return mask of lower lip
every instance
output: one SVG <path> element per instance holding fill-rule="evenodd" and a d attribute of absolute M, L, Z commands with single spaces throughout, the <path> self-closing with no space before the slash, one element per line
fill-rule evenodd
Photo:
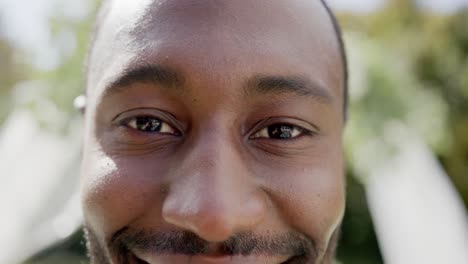
<path fill-rule="evenodd" d="M 180 263 L 187 264 L 185 263 L 196 264 L 264 264 L 277 263 L 286 264 L 290 263 L 291 259 L 280 261 L 277 259 L 274 260 L 270 259 L 271 260 L 261 258 L 243 257 L 223 255 L 221 256 L 202 256 L 198 255 L 194 256 L 178 255 L 167 255 L 165 256 L 159 256 L 155 259 L 151 261 L 146 261 L 138 257 L 134 256 L 136 261 L 134 262 L 137 264 L 163 263 L 167 263 L 176 264 Z"/>

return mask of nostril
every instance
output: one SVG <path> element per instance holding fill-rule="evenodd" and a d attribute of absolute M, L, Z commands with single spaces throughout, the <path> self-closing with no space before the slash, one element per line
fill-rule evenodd
<path fill-rule="evenodd" d="M 143 260 L 139 259 L 137 259 L 138 262 L 136 263 L 141 264 L 149 264 L 149 263 Z"/>

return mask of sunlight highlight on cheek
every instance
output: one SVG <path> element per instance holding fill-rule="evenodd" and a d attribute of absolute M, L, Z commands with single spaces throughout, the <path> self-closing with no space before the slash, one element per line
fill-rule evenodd
<path fill-rule="evenodd" d="M 92 227 L 98 235 L 103 236 L 120 225 L 122 221 L 127 218 L 123 212 L 122 205 L 126 203 L 123 195 L 125 184 L 122 184 L 122 173 L 119 171 L 117 163 L 110 157 L 101 152 L 93 152 L 91 153 L 86 153 L 84 159 L 82 175 L 82 201 L 83 213 L 86 223 Z"/>
<path fill-rule="evenodd" d="M 113 177 L 110 177 L 117 174 L 117 166 L 114 160 L 108 156 L 101 152 L 95 152 L 89 155 L 85 155 L 82 167 L 82 183 L 83 199 L 85 199 L 84 203 L 88 197 L 93 196 L 101 192 L 103 187 L 109 184 Z"/>

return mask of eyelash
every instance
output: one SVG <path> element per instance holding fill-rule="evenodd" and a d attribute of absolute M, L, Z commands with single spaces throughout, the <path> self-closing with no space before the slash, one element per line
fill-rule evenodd
<path fill-rule="evenodd" d="M 305 136 L 312 136 L 316 133 L 303 127 L 285 122 L 276 122 L 278 123 L 273 123 L 256 130 L 248 139 L 257 140 L 261 140 L 265 139 L 274 140 L 293 140 Z M 144 133 L 151 133 L 164 134 L 176 136 L 181 136 L 182 134 L 179 130 L 162 119 L 148 115 L 141 115 L 127 118 L 121 121 L 119 125 Z M 149 131 L 140 130 L 139 126 L 144 126 L 143 129 L 149 128 Z M 144 122 L 142 124 L 138 124 L 139 120 Z M 271 135 L 277 136 L 276 138 Z"/>
<path fill-rule="evenodd" d="M 302 127 L 297 125 L 281 122 L 275 123 L 263 127 L 255 132 L 250 138 L 254 140 L 257 139 L 283 140 L 293 140 L 299 138 L 303 136 L 312 135 L 313 132 Z"/>
<path fill-rule="evenodd" d="M 159 118 L 148 115 L 142 115 L 140 116 L 136 116 L 127 118 L 121 121 L 120 125 L 140 132 L 147 133 L 152 133 L 165 134 L 177 136 L 181 136 L 181 132 L 178 129 L 171 125 L 167 122 Z M 141 125 L 145 126 L 143 129 L 149 128 L 151 131 L 144 131 L 138 128 Z M 139 120 L 147 123 L 146 124 L 138 124 Z M 161 131 L 155 131 L 159 129 Z"/>

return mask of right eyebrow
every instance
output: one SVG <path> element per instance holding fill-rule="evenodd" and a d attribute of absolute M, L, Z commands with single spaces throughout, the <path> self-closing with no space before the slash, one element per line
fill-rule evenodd
<path fill-rule="evenodd" d="M 118 75 L 114 80 L 110 81 L 104 90 L 104 95 L 107 95 L 119 92 L 128 88 L 135 83 L 146 83 L 163 86 L 164 87 L 178 89 L 182 89 L 183 85 L 183 79 L 181 75 L 176 71 L 164 66 L 158 65 L 146 65 L 138 67 L 127 69 Z"/>
<path fill-rule="evenodd" d="M 308 78 L 301 76 L 275 76 L 277 75 L 269 76 L 258 75 L 249 79 L 243 91 L 248 95 L 254 93 L 262 95 L 291 93 L 300 96 L 310 97 L 322 102 L 330 104 L 334 98 L 327 88 Z"/>

